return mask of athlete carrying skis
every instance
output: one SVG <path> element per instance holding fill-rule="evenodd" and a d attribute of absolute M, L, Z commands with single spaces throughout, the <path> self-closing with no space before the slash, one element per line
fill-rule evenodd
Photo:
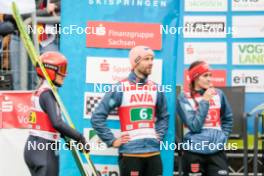
<path fill-rule="evenodd" d="M 24 151 L 24 158 L 32 176 L 55 176 L 59 175 L 59 158 L 58 151 L 52 148 L 53 144 L 58 144 L 60 136 L 65 137 L 65 136 L 71 138 L 80 143 L 84 152 L 89 152 L 89 145 L 83 135 L 74 129 L 69 126 L 62 120 L 61 115 L 61 111 L 51 90 L 39 66 L 37 64 L 36 70 L 38 75 L 41 79 L 41 83 L 37 89 L 33 94 L 32 99 L 32 109 L 31 107 L 29 122 L 30 134 L 26 143 Z M 40 56 L 40 60 L 41 60 L 51 80 L 57 87 L 61 87 L 67 72 L 67 60 L 64 55 L 57 52 L 46 52 Z M 44 148 L 37 147 L 41 145 L 46 147 Z M 34 145 L 37 146 L 36 148 L 29 147 Z M 58 149 L 59 145 L 56 145 Z"/>

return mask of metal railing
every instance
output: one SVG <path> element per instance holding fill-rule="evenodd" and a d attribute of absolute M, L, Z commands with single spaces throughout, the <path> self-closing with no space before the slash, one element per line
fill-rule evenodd
<path fill-rule="evenodd" d="M 23 90 L 34 89 L 37 84 L 38 80 L 36 73 L 30 62 L 29 62 L 27 53 L 24 47 L 23 42 L 19 41 L 19 35 L 17 35 L 19 44 L 18 49 L 17 51 L 12 50 L 12 51 L 9 49 L 4 51 L 4 52 L 0 50 L 1 57 L 4 54 L 9 54 L 9 59 L 8 57 L 9 63 L 8 68 L 4 68 L 6 65 L 3 67 L 3 59 L 1 60 L 0 77 L 0 90 L 9 90 L 7 89 L 16 90 Z M 25 26 L 32 25 L 33 30 L 35 28 L 36 30 L 38 22 L 39 23 L 44 24 L 58 24 L 60 21 L 60 16 L 42 17 L 38 17 L 35 12 L 31 13 L 30 17 L 24 20 Z M 38 34 L 36 31 L 35 33 L 31 33 L 32 39 L 35 47 L 38 52 L 40 51 L 38 39 Z M 18 56 L 19 58 L 19 62 L 13 63 L 11 66 L 11 60 L 10 55 L 11 53 Z M 16 63 L 16 67 L 11 67 Z M 16 84 L 18 85 L 16 86 L 12 86 Z M 14 59 L 13 62 L 15 62 Z M 12 78 L 15 77 L 15 79 Z M 6 52 L 8 53 L 3 53 Z M 18 75 L 13 75 L 16 74 Z"/>

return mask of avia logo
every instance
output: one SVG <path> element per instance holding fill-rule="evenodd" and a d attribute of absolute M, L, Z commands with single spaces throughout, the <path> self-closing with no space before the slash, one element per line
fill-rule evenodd
<path fill-rule="evenodd" d="M 100 176 L 118 176 L 119 175 L 117 171 L 113 170 L 110 170 L 108 166 L 104 166 L 103 170 L 100 172 L 101 171 L 97 171 L 97 174 Z M 92 175 L 94 176 L 93 173 Z"/>
<path fill-rule="evenodd" d="M 259 82 L 259 78 L 256 76 L 245 76 L 245 74 L 240 75 L 242 76 L 234 76 L 233 78 L 233 82 L 237 84 L 258 84 Z"/>
<path fill-rule="evenodd" d="M 194 47 L 193 49 L 192 45 L 189 45 L 186 50 L 186 53 L 192 55 L 190 54 L 194 54 Z"/>
<path fill-rule="evenodd" d="M 153 103 L 153 99 L 151 95 L 146 93 L 144 94 L 132 94 L 130 98 L 130 103 L 145 102 L 149 102 Z"/>
<path fill-rule="evenodd" d="M 262 44 L 251 44 L 243 45 L 244 44 L 237 46 L 239 47 L 239 51 L 242 53 L 248 53 L 252 54 L 255 53 L 262 54 L 264 50 L 263 51 L 264 45 Z"/>
<path fill-rule="evenodd" d="M 108 66 L 110 66 L 108 62 L 106 60 L 102 60 L 104 61 L 100 64 L 100 71 L 105 72 L 109 71 L 110 69 L 110 67 Z"/>

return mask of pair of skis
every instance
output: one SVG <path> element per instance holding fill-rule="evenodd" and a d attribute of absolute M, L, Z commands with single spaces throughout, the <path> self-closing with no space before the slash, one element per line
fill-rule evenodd
<path fill-rule="evenodd" d="M 55 86 L 47 73 L 45 68 L 43 64 L 39 58 L 39 55 L 34 47 L 33 43 L 28 34 L 26 31 L 26 29 L 20 14 L 17 7 L 15 3 L 13 1 L 12 6 L 13 16 L 15 20 L 20 33 L 20 36 L 28 53 L 32 63 L 34 66 L 39 65 L 44 75 L 44 76 L 48 83 L 60 107 L 62 112 L 63 118 L 67 123 L 71 127 L 75 129 L 75 127 L 59 95 Z M 82 176 L 87 176 L 89 175 L 87 170 L 81 157 L 81 153 L 74 147 L 71 151 L 74 157 L 76 163 Z M 94 176 L 98 176 L 98 174 L 94 165 L 88 153 L 83 153 L 88 165 L 92 172 Z M 65 142 L 70 144 L 74 146 L 74 142 L 69 138 L 65 137 Z"/>

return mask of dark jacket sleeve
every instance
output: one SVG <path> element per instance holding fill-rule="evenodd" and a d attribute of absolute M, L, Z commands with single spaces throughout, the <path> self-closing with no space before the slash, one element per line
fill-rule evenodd
<path fill-rule="evenodd" d="M 82 135 L 77 131 L 66 124 L 62 119 L 61 114 L 61 110 L 60 110 L 53 94 L 51 91 L 52 90 L 50 90 L 43 92 L 40 96 L 39 103 L 40 101 L 40 105 L 44 112 L 48 114 L 50 120 L 54 128 L 64 136 L 66 136 L 73 139 L 77 141 L 80 141 L 82 137 Z"/>
<path fill-rule="evenodd" d="M 114 92 L 107 92 L 95 110 L 92 115 L 91 119 L 91 123 L 97 134 L 103 142 L 105 142 L 109 147 L 112 146 L 113 141 L 116 139 L 111 131 L 107 126 L 106 121 L 109 113 L 121 104 L 122 93 L 113 91 Z"/>
<path fill-rule="evenodd" d="M 161 141 L 163 139 L 167 132 L 168 128 L 169 114 L 167 110 L 167 103 L 165 95 L 163 92 L 158 92 L 156 108 L 156 115 L 157 119 L 155 123 L 155 128 L 158 135 Z"/>
<path fill-rule="evenodd" d="M 200 101 L 199 104 L 199 105 L 197 110 L 194 110 L 183 93 L 181 93 L 177 99 L 177 110 L 180 117 L 184 124 L 188 127 L 191 132 L 195 133 L 199 133 L 201 130 L 204 124 L 204 122 L 207 116 L 209 108 L 209 102 L 204 100 Z"/>

